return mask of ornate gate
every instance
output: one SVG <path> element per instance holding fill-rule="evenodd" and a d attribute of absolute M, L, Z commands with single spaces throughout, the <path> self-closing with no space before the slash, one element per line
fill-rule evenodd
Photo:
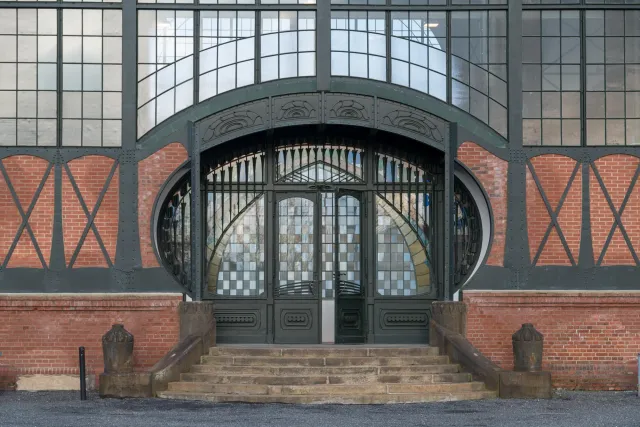
<path fill-rule="evenodd" d="M 442 242 L 444 238 L 442 153 L 383 132 L 375 138 L 360 139 L 342 134 L 322 135 L 297 128 L 297 137 L 260 135 L 246 138 L 210 150 L 202 160 L 202 177 L 206 224 L 202 231 L 206 244 L 206 265 L 206 298 L 217 300 L 218 338 L 219 342 L 336 343 L 391 342 L 426 342 L 430 303 L 440 297 L 443 272 Z M 184 225 L 191 212 L 185 200 L 191 192 L 186 182 L 179 185 L 162 207 L 158 241 L 162 259 L 174 275 L 188 288 L 190 281 L 189 228 Z M 454 258 L 456 262 L 456 281 L 462 283 L 477 259 L 481 234 L 479 216 L 472 199 L 462 184 L 455 181 Z"/>

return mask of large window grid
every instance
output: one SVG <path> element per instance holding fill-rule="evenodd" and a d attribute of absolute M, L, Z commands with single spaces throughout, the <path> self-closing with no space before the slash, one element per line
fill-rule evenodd
<path fill-rule="evenodd" d="M 263 5 L 315 5 L 317 0 L 138 0 L 138 3 L 179 4 L 191 4 L 214 5 L 255 5 L 259 3 Z"/>
<path fill-rule="evenodd" d="M 452 104 L 488 124 L 506 138 L 507 136 L 507 23 L 505 11 L 459 11 L 451 12 L 451 78 Z"/>
<path fill-rule="evenodd" d="M 616 10 L 602 8 L 583 10 L 541 10 L 528 9 L 523 12 L 523 139 L 524 145 L 561 145 L 565 146 L 640 145 L 640 112 L 638 107 L 640 100 L 640 11 L 636 9 Z"/>
<path fill-rule="evenodd" d="M 198 101 L 202 101 L 218 94 L 240 87 L 255 83 L 255 11 L 201 11 L 200 16 L 199 85 Z"/>
<path fill-rule="evenodd" d="M 384 12 L 351 11 L 333 11 L 331 17 L 331 75 L 366 78 L 387 81 L 387 55 L 385 31 L 386 19 Z"/>
<path fill-rule="evenodd" d="M 447 98 L 447 56 L 446 52 L 447 44 L 447 21 L 446 12 L 391 12 L 391 42 L 392 74 L 391 79 L 392 83 L 410 87 L 429 94 L 446 102 Z"/>
<path fill-rule="evenodd" d="M 122 70 L 122 23 L 120 10 L 67 9 L 63 11 L 62 46 L 63 75 L 62 126 L 62 146 L 121 146 L 121 131 L 122 101 L 121 92 Z"/>
<path fill-rule="evenodd" d="M 57 80 L 58 24 L 57 11 L 53 9 L 0 9 L 0 85 L 0 145 L 7 146 L 55 146 L 57 142 L 58 90 Z"/>
<path fill-rule="evenodd" d="M 292 77 L 313 76 L 316 72 L 316 51 L 315 12 L 309 11 L 266 11 L 261 13 L 261 81 L 266 81 Z"/>
<path fill-rule="evenodd" d="M 156 125 L 180 111 L 192 105 L 194 101 L 193 75 L 194 27 L 194 11 L 156 10 L 139 10 L 138 15 L 138 136 L 140 137 Z"/>
<path fill-rule="evenodd" d="M 586 145 L 640 145 L 640 11 L 592 11 L 585 11 L 586 77 Z"/>
<path fill-rule="evenodd" d="M 523 141 L 525 145 L 580 145 L 581 138 L 580 121 L 581 116 L 580 105 L 580 91 L 581 83 L 580 68 L 581 52 L 579 12 L 573 10 L 555 11 L 523 11 L 523 73 L 522 78 L 523 92 Z"/>

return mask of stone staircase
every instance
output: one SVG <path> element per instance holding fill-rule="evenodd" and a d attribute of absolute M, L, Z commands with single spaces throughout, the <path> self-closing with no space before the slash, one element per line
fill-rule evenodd
<path fill-rule="evenodd" d="M 256 346 L 219 346 L 211 348 L 208 355 L 202 356 L 201 363 L 192 367 L 191 372 L 182 374 L 181 381 L 170 383 L 167 391 L 159 393 L 160 398 L 222 402 L 317 404 L 322 403 L 363 404 L 407 403 L 495 398 L 496 392 L 488 391 L 482 382 L 474 382 L 469 374 L 461 372 L 459 365 L 451 364 L 447 356 L 438 356 L 438 349 L 425 346 L 417 347 L 377 346 L 316 346 L 294 347 Z"/>

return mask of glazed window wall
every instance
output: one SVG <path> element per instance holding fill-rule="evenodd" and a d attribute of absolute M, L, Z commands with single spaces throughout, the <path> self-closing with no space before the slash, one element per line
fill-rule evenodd
<path fill-rule="evenodd" d="M 331 69 L 332 75 L 366 78 L 387 81 L 387 55 L 385 31 L 386 21 L 384 12 L 350 11 L 333 11 L 331 17 Z"/>
<path fill-rule="evenodd" d="M 193 104 L 194 100 L 193 76 L 194 26 L 194 13 L 190 11 L 158 10 L 140 10 L 138 14 L 138 135 L 140 136 L 164 120 Z"/>
<path fill-rule="evenodd" d="M 586 77 L 586 145 L 640 145 L 640 11 L 627 11 L 610 10 L 606 11 L 585 11 Z"/>
<path fill-rule="evenodd" d="M 62 144 L 66 146 L 119 146 L 121 139 L 122 98 L 121 93 L 122 65 L 121 10 L 74 10 L 63 10 L 62 47 L 63 74 L 62 125 Z"/>
<path fill-rule="evenodd" d="M 578 11 L 548 11 L 524 11 L 523 16 L 523 73 L 522 78 L 523 92 L 523 144 L 528 145 L 580 145 L 581 137 L 581 107 L 580 98 L 581 76 L 580 69 L 581 53 L 580 30 L 580 16 Z"/>
<path fill-rule="evenodd" d="M 451 12 L 451 78 L 452 104 L 474 116 L 490 126 L 507 138 L 507 23 L 505 11 L 464 11 L 466 12 Z"/>
<path fill-rule="evenodd" d="M 447 39 L 447 21 L 446 12 L 392 12 L 391 37 L 392 83 L 410 87 L 429 94 L 446 102 L 447 98 L 447 57 L 446 53 Z"/>
<path fill-rule="evenodd" d="M 261 72 L 261 81 L 266 81 L 294 77 L 311 76 L 315 75 L 316 51 L 315 12 L 307 11 L 267 11 L 261 13 L 261 38 L 260 42 L 261 62 L 260 66 Z"/>
<path fill-rule="evenodd" d="M 523 12 L 523 141 L 525 145 L 546 145 L 565 146 L 640 145 L 640 11 L 634 10 L 591 10 L 527 10 Z"/>
<path fill-rule="evenodd" d="M 219 94 L 240 87 L 255 83 L 255 11 L 202 11 L 200 15 L 199 84 L 199 102 Z"/>
<path fill-rule="evenodd" d="M 52 9 L 0 9 L 0 16 L 0 85 L 0 145 L 7 146 L 23 145 L 30 146 L 56 146 L 57 132 L 57 105 L 58 101 L 57 64 L 58 24 L 57 11 Z"/>

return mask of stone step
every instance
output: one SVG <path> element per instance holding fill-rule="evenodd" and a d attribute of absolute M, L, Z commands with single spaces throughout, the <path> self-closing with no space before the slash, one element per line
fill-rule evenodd
<path fill-rule="evenodd" d="M 226 366 L 232 365 L 237 366 L 287 366 L 298 367 L 305 366 L 309 367 L 332 366 L 405 366 L 446 364 L 450 361 L 447 356 L 417 356 L 395 357 L 352 357 L 348 356 L 342 357 L 293 357 L 281 356 L 277 357 L 261 356 L 214 356 L 206 355 L 201 358 L 203 364 Z"/>
<path fill-rule="evenodd" d="M 301 385 L 324 384 L 362 384 L 379 383 L 388 384 L 392 383 L 403 384 L 444 383 L 458 383 L 472 381 L 471 375 L 466 373 L 454 373 L 411 375 L 379 375 L 373 373 L 358 375 L 349 375 L 353 373 L 347 371 L 340 375 L 266 375 L 262 374 L 254 375 L 237 375 L 194 373 L 186 373 L 181 375 L 181 381 L 190 382 L 204 382 L 214 384 L 252 384 L 275 385 Z"/>
<path fill-rule="evenodd" d="M 310 357 L 314 358 L 327 357 L 394 357 L 417 356 L 438 356 L 440 351 L 436 348 L 427 346 L 405 347 L 400 348 L 392 347 L 350 347 L 346 346 L 342 347 L 320 347 L 316 348 L 312 347 L 298 348 L 293 347 L 273 348 L 269 347 L 265 348 L 256 347 L 226 346 L 218 346 L 209 348 L 209 355 L 214 356 L 249 356 L 272 357 Z"/>
<path fill-rule="evenodd" d="M 356 385 L 328 384 L 306 385 L 272 385 L 250 384 L 217 384 L 202 382 L 171 382 L 167 391 L 201 393 L 247 395 L 356 395 L 377 394 L 438 393 L 455 393 L 475 391 L 485 390 L 484 383 L 477 382 L 419 384 L 362 384 Z"/>
<path fill-rule="evenodd" d="M 187 400 L 195 400 L 222 403 L 242 402 L 247 403 L 275 403 L 298 404 L 376 404 L 409 403 L 440 402 L 448 401 L 465 400 L 493 399 L 497 397 L 496 392 L 484 390 L 482 391 L 475 391 L 451 393 L 418 393 L 396 394 L 328 395 L 238 395 L 206 393 L 200 393 L 165 391 L 158 394 L 160 398 Z"/>
<path fill-rule="evenodd" d="M 204 373 L 229 375 L 236 374 L 271 376 L 285 376 L 308 375 L 312 376 L 347 375 L 407 375 L 430 374 L 456 373 L 460 371 L 459 365 L 453 364 L 442 364 L 404 367 L 379 367 L 371 366 L 333 367 L 299 367 L 277 366 L 225 366 L 209 364 L 195 365 L 192 368 L 192 373 Z"/>

